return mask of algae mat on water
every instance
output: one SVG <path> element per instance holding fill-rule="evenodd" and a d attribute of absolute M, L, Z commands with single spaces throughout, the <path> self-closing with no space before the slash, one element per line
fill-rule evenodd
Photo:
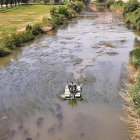
<path fill-rule="evenodd" d="M 18 29 L 26 27 L 26 25 L 31 24 L 34 22 L 36 22 L 41 21 L 43 16 L 50 13 L 51 6 L 52 7 L 55 5 L 25 5 L 23 6 L 19 6 L 12 8 L 9 7 L 8 9 L 4 8 L 2 9 L 0 8 L 0 37 L 4 31 L 4 33 L 10 33 L 17 30 Z M 54 7 L 59 7 L 57 6 L 56 6 Z"/>

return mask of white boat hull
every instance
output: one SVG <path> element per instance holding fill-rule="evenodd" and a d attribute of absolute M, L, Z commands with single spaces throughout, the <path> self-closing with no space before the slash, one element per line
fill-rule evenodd
<path fill-rule="evenodd" d="M 61 98 L 66 99 L 72 99 L 81 98 L 81 88 L 78 84 L 77 89 L 75 95 L 75 96 L 71 93 L 70 92 L 67 84 L 65 90 L 64 94 L 61 95 Z"/>

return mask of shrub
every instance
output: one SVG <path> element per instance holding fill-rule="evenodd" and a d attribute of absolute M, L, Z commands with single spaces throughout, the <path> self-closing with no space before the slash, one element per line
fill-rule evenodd
<path fill-rule="evenodd" d="M 43 22 L 46 23 L 50 17 L 50 15 L 44 15 L 42 19 Z"/>
<path fill-rule="evenodd" d="M 27 42 L 34 39 L 34 35 L 32 33 L 28 32 L 23 32 L 19 34 L 21 36 L 22 42 L 22 43 Z"/>
<path fill-rule="evenodd" d="M 125 21 L 128 25 L 129 23 L 132 24 L 133 28 L 140 27 L 140 9 L 138 9 L 136 10 L 128 15 L 128 16 Z"/>
<path fill-rule="evenodd" d="M 77 13 L 73 10 L 72 9 L 68 9 L 68 8 L 64 6 L 60 6 L 58 10 L 58 13 L 61 14 L 65 15 L 66 18 L 72 18 L 72 14 L 73 14 Z"/>
<path fill-rule="evenodd" d="M 125 3 L 121 0 L 119 0 L 114 3 L 114 4 L 118 6 L 121 6 Z"/>
<path fill-rule="evenodd" d="M 138 10 L 139 4 L 138 0 L 130 0 L 124 4 L 124 9 L 123 14 L 127 14 L 127 13 L 135 11 L 137 8 Z"/>
<path fill-rule="evenodd" d="M 137 75 L 136 83 L 130 88 L 129 92 L 132 98 L 132 102 L 134 106 L 133 107 L 139 116 L 140 114 L 140 85 L 139 87 L 140 83 L 140 48 L 139 44 L 140 42 L 136 37 L 135 39 L 135 44 L 139 45 L 138 46 L 136 50 L 135 48 L 134 50 L 130 52 L 130 61 L 131 65 L 138 69 L 138 77 Z"/>
<path fill-rule="evenodd" d="M 17 47 L 20 47 L 22 42 L 22 40 L 21 36 L 17 33 L 12 33 L 10 38 L 12 43 Z"/>
<path fill-rule="evenodd" d="M 75 15 L 76 13 L 74 10 L 70 9 L 68 9 L 68 14 L 67 18 L 72 18 L 72 15 Z"/>
<path fill-rule="evenodd" d="M 11 35 L 7 35 L 3 36 L 3 38 L 1 40 L 2 44 L 3 42 L 4 47 L 9 49 L 12 50 L 17 48 L 15 47 L 20 47 L 21 45 L 21 43 L 27 42 L 34 39 L 34 37 L 32 33 L 28 32 L 21 32 L 17 33 L 12 33 Z"/>
<path fill-rule="evenodd" d="M 32 25 L 27 25 L 26 28 L 27 33 L 28 32 L 32 31 Z"/>
<path fill-rule="evenodd" d="M 58 25 L 63 24 L 65 17 L 65 15 L 61 14 L 55 13 L 50 20 L 49 23 L 51 25 L 54 27 L 56 27 Z"/>
<path fill-rule="evenodd" d="M 69 9 L 65 6 L 60 6 L 58 10 L 58 13 L 61 14 L 67 15 L 67 10 Z"/>
<path fill-rule="evenodd" d="M 138 49 L 134 49 L 134 50 L 130 52 L 130 61 L 131 65 L 132 65 L 137 68 L 140 66 L 140 48 L 136 48 Z"/>
<path fill-rule="evenodd" d="M 114 0 L 107 0 L 105 3 L 105 7 L 109 8 L 111 4 L 112 4 L 116 1 Z"/>
<path fill-rule="evenodd" d="M 50 10 L 51 15 L 55 15 L 54 14 L 56 11 L 57 10 L 56 7 L 52 7 Z"/>
<path fill-rule="evenodd" d="M 47 24 L 53 27 L 53 28 L 57 26 L 56 21 L 56 19 L 55 18 L 51 18 L 51 20 L 49 20 Z"/>
<path fill-rule="evenodd" d="M 135 84 L 130 88 L 129 92 L 132 98 L 132 101 L 134 105 L 134 109 L 135 109 L 138 115 L 140 115 L 140 85 L 139 87 L 140 83 L 140 70 Z"/>
<path fill-rule="evenodd" d="M 4 56 L 8 54 L 12 53 L 10 49 L 3 46 L 5 45 L 1 44 L 0 45 L 0 57 Z"/>
<path fill-rule="evenodd" d="M 5 48 L 9 48 L 11 50 L 15 49 L 16 47 L 14 43 L 11 39 L 11 36 L 7 35 L 6 35 L 2 37 L 1 41 L 4 45 Z"/>
<path fill-rule="evenodd" d="M 67 5 L 68 8 L 72 9 L 77 13 L 81 12 L 83 10 L 84 6 L 83 2 L 77 1 L 75 2 L 68 2 Z"/>
<path fill-rule="evenodd" d="M 33 29 L 32 34 L 35 35 L 40 34 L 38 33 L 43 33 L 43 30 L 41 29 L 43 26 L 43 24 L 41 23 L 36 23 L 33 25 Z"/>

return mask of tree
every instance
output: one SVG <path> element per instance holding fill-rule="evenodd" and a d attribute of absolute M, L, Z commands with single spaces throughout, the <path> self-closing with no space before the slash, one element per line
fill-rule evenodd
<path fill-rule="evenodd" d="M 1 6 L 3 9 L 3 0 L 0 0 Z"/>
<path fill-rule="evenodd" d="M 13 7 L 12 8 L 13 0 L 9 0 L 9 2 L 12 9 Z"/>
<path fill-rule="evenodd" d="M 47 0 L 43 0 L 45 4 L 46 6 L 46 3 L 49 1 Z"/>
<path fill-rule="evenodd" d="M 21 0 L 17 0 L 19 7 L 20 5 Z"/>
<path fill-rule="evenodd" d="M 17 4 L 17 0 L 14 0 L 15 8 Z"/>
<path fill-rule="evenodd" d="M 5 0 L 6 9 L 7 7 L 8 9 L 8 1 L 10 0 Z"/>

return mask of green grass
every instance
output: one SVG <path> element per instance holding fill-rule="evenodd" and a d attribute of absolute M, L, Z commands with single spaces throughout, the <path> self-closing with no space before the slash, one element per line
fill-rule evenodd
<path fill-rule="evenodd" d="M 7 34 L 10 32 L 15 32 L 17 28 L 15 27 L 0 27 L 0 35 Z"/>
<path fill-rule="evenodd" d="M 97 3 L 93 2 L 89 4 L 95 5 L 104 6 L 105 6 L 105 3 Z"/>
<path fill-rule="evenodd" d="M 19 24 L 23 23 L 23 20 L 20 21 L 20 20 L 15 21 L 17 20 L 10 20 L 12 21 L 8 21 L 12 24 Z"/>
<path fill-rule="evenodd" d="M 98 5 L 101 6 L 105 6 L 105 3 L 96 3 L 97 7 Z"/>
<path fill-rule="evenodd" d="M 139 28 L 140 26 L 140 10 L 138 7 L 138 9 L 128 15 L 128 16 L 125 20 L 125 21 L 127 24 L 131 24 L 133 28 Z"/>
<path fill-rule="evenodd" d="M 132 104 L 133 102 L 132 107 L 137 113 L 138 114 L 140 115 L 140 41 L 137 39 L 135 39 L 135 44 L 137 47 L 137 48 L 131 51 L 130 54 L 130 64 L 134 67 L 138 69 L 138 76 L 136 80 L 136 83 L 130 88 L 129 92 L 131 96 L 132 99 L 131 100 Z"/>
<path fill-rule="evenodd" d="M 9 33 L 10 33 L 16 30 L 16 29 L 20 29 L 25 27 L 29 24 L 32 24 L 37 21 L 37 22 L 42 20 L 43 15 L 49 14 L 51 8 L 54 7 L 58 8 L 60 6 L 52 5 L 24 5 L 19 7 L 19 6 L 11 8 L 10 5 L 8 9 L 6 7 L 2 8 L 4 9 L 0 8 L 0 36 L 1 36 L 3 31 Z"/>
<path fill-rule="evenodd" d="M 119 5 L 114 3 L 115 4 L 111 4 L 111 6 L 114 6 L 116 8 L 121 8 L 122 7 L 123 9 L 123 5 Z"/>

